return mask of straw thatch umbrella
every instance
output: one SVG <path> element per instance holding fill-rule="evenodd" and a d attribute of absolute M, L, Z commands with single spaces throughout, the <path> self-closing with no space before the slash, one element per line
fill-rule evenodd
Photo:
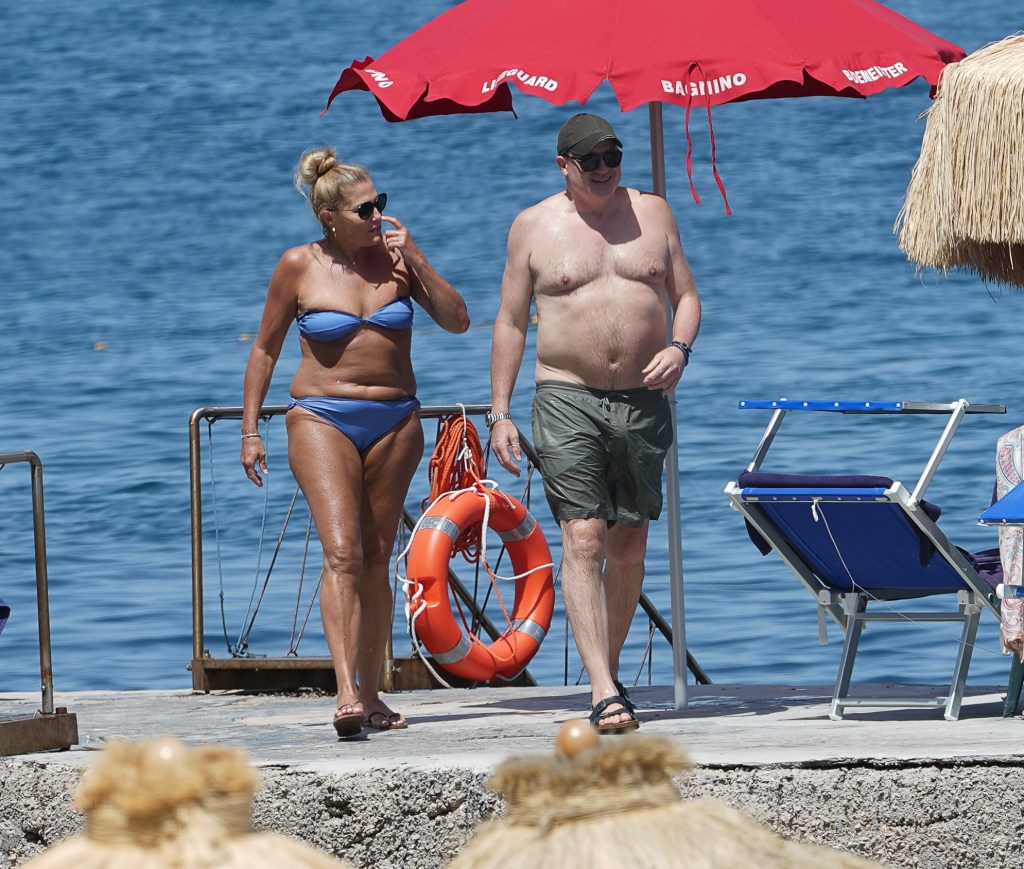
<path fill-rule="evenodd" d="M 339 869 L 350 866 L 309 846 L 278 834 L 251 831 L 252 798 L 258 787 L 258 779 L 241 750 L 207 746 L 192 749 L 171 738 L 138 743 L 118 742 L 105 749 L 85 775 L 76 792 L 75 808 L 87 816 L 84 835 L 60 842 L 24 864 L 29 869 L 54 869 L 71 866 L 77 869 L 258 869 Z"/>
<path fill-rule="evenodd" d="M 914 168 L 904 204 L 896 223 L 900 247 L 919 266 L 944 270 L 954 268 L 978 274 L 984 281 L 1024 288 L 1024 71 L 1024 34 L 1018 34 L 989 45 L 944 69 L 933 104 L 928 111 L 920 156 Z"/>
<path fill-rule="evenodd" d="M 620 869 L 624 866 L 672 869 L 717 869 L 781 867 L 792 869 L 863 869 L 879 865 L 845 852 L 785 841 L 748 816 L 713 799 L 683 801 L 671 775 L 689 766 L 684 754 L 666 739 L 640 736 L 620 737 L 606 744 L 585 720 L 564 725 L 557 758 L 526 759 L 508 762 L 497 769 L 489 785 L 505 797 L 509 809 L 501 819 L 485 824 L 450 865 L 450 869 L 533 869 L 550 866 L 566 869 Z"/>

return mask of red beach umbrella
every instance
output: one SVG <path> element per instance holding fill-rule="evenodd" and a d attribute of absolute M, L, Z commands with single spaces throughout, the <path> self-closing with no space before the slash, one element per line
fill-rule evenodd
<path fill-rule="evenodd" d="M 376 59 L 355 60 L 341 75 L 327 105 L 341 92 L 353 89 L 370 90 L 389 119 L 405 120 L 426 115 L 511 110 L 510 85 L 559 105 L 572 101 L 584 103 L 602 82 L 608 80 L 624 112 L 653 101 L 701 107 L 749 99 L 822 95 L 864 97 L 923 77 L 934 86 L 944 65 L 962 59 L 966 52 L 873 0 L 590 0 L 466 0 L 421 27 Z"/>
<path fill-rule="evenodd" d="M 349 89 L 370 91 L 388 120 L 403 121 L 430 115 L 512 111 L 512 87 L 555 104 L 585 103 L 603 81 L 609 82 L 623 112 L 648 103 L 651 133 L 652 187 L 660 196 L 666 194 L 662 103 L 682 106 L 707 110 L 723 103 L 766 98 L 813 96 L 865 97 L 921 77 L 935 87 L 944 65 L 963 59 L 967 52 L 873 0 L 465 0 L 419 28 L 380 56 L 353 62 L 341 73 L 326 106 Z M 670 449 L 666 462 L 666 504 L 671 587 L 676 704 L 685 706 L 687 665 L 682 587 L 682 547 L 679 532 L 678 455 Z M 715 169 L 714 174 L 724 199 L 725 189 Z M 712 132 L 711 153 L 714 170 L 715 144 Z"/>
<path fill-rule="evenodd" d="M 338 79 L 326 106 L 341 92 L 358 89 L 371 91 L 388 120 L 399 121 L 431 115 L 513 110 L 511 86 L 560 106 L 572 101 L 584 104 L 601 83 L 608 80 L 623 112 L 647 104 L 671 103 L 691 109 L 753 99 L 808 96 L 864 97 L 923 78 L 934 86 L 945 64 L 965 58 L 965 51 L 873 0 L 593 0 L 467 0 L 435 18 L 375 59 L 354 60 Z M 652 135 L 655 187 L 665 171 L 658 116 Z"/>

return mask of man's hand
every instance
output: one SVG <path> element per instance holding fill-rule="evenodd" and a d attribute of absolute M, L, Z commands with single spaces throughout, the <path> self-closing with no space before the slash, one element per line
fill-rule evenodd
<path fill-rule="evenodd" d="M 501 420 L 494 423 L 491 429 L 491 450 L 503 468 L 518 477 L 521 473 L 519 463 L 522 459 L 522 454 L 519 442 L 518 430 L 512 420 Z"/>
<path fill-rule="evenodd" d="M 644 385 L 649 389 L 661 391 L 662 395 L 667 395 L 673 391 L 684 371 L 687 361 L 685 354 L 678 348 L 670 345 L 659 352 L 643 370 L 644 378 Z"/>

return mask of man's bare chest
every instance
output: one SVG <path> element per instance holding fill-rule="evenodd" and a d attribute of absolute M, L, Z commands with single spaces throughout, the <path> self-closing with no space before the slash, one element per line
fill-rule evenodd
<path fill-rule="evenodd" d="M 564 237 L 555 235 L 536 247 L 530 263 L 534 274 L 534 286 L 537 293 L 556 295 L 574 291 L 592 284 L 611 285 L 637 282 L 657 287 L 664 287 L 669 265 L 667 246 L 642 237 L 613 243 L 584 236 L 572 236 Z"/>

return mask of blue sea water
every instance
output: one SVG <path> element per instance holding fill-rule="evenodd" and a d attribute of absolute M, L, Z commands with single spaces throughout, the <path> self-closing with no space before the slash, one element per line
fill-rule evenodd
<path fill-rule="evenodd" d="M 556 128 L 578 108 L 519 97 L 513 115 L 450 117 L 389 125 L 367 93 L 346 94 L 319 116 L 339 72 L 354 59 L 377 54 L 451 4 L 438 0 L 403 0 L 377 5 L 255 0 L 53 3 L 12 2 L 0 7 L 0 300 L 0 451 L 33 450 L 43 459 L 54 672 L 57 690 L 187 687 L 191 634 L 188 418 L 200 406 L 240 404 L 242 375 L 270 272 L 282 250 L 316 235 L 316 224 L 289 179 L 302 150 L 327 140 L 370 170 L 435 266 L 466 296 L 474 323 L 468 335 L 447 336 L 419 315 L 413 347 L 423 403 L 487 402 L 489 342 L 509 226 L 517 211 L 560 187 L 552 155 Z M 974 524 L 991 495 L 995 437 L 1024 421 L 1019 353 L 1022 297 L 990 290 L 970 275 L 918 275 L 897 247 L 892 229 L 920 144 L 929 89 L 921 82 L 865 101 L 813 99 L 726 105 L 713 114 L 718 163 L 735 214 L 727 218 L 712 180 L 706 123 L 694 115 L 695 177 L 704 204 L 694 204 L 686 181 L 683 111 L 665 107 L 668 191 L 704 301 L 704 326 L 677 398 L 687 644 L 715 682 L 827 683 L 833 679 L 840 643 L 818 646 L 814 604 L 779 562 L 758 556 L 721 491 L 749 460 L 767 415 L 736 409 L 741 397 L 853 398 L 1006 403 L 1008 415 L 967 418 L 929 492 L 945 509 L 941 527 L 969 550 L 995 546 L 995 534 Z M 219 657 L 243 630 L 258 577 L 265 573 L 291 492 L 280 426 L 272 427 L 270 500 L 244 480 L 237 462 L 237 427 L 226 422 L 204 433 L 204 511 L 206 646 Z M 769 464 L 774 470 L 881 472 L 913 484 L 942 426 L 935 418 L 851 418 L 789 419 Z M 0 642 L 0 690 L 35 690 L 38 681 L 28 466 L 11 464 L 0 475 L 0 594 L 13 608 Z M 946 628 L 881 627 L 868 633 L 856 678 L 941 681 L 952 664 Z M 249 640 L 254 654 L 285 653 L 294 621 L 305 620 L 316 571 L 307 566 L 296 604 L 305 517 L 299 509 Z M 1000 0 L 893 0 L 891 6 L 969 51 L 1021 29 L 1020 11 Z M 626 147 L 624 183 L 650 188 L 647 111 L 621 114 L 605 86 L 586 105 L 610 117 Z M 579 669 L 560 612 L 531 670 L 543 684 L 577 680 Z M 661 639 L 642 668 L 648 622 L 637 616 L 622 676 L 670 682 L 672 657 Z M 653 527 L 646 590 L 664 614 L 669 612 L 665 521 Z M 994 685 L 1006 677 L 993 620 L 987 619 L 972 668 L 972 683 Z M 298 343 L 291 335 L 268 401 L 284 403 Z M 531 361 L 528 355 L 512 410 L 527 419 Z M 322 635 L 314 608 L 301 652 L 323 654 Z M 408 500 L 412 510 L 427 493 L 422 472 Z M 408 649 L 398 606 L 396 652 Z M 549 521 L 535 492 L 537 516 Z"/>

